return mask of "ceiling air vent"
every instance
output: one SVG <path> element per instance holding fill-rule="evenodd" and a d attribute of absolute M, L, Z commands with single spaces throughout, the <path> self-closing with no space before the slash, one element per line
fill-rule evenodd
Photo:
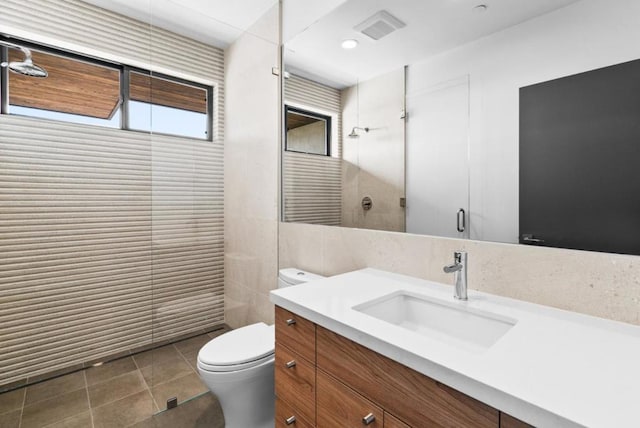
<path fill-rule="evenodd" d="M 386 36 L 396 30 L 405 27 L 406 24 L 384 10 L 378 12 L 355 27 L 353 28 L 374 40 L 378 40 Z"/>

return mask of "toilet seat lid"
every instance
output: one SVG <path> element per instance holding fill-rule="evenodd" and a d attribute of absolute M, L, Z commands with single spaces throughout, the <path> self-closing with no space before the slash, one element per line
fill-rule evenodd
<path fill-rule="evenodd" d="M 230 331 L 209 341 L 198 353 L 198 361 L 208 366 L 232 366 L 245 365 L 250 362 L 262 360 L 274 353 L 275 339 L 275 330 L 273 325 L 270 326 L 261 322 Z"/>

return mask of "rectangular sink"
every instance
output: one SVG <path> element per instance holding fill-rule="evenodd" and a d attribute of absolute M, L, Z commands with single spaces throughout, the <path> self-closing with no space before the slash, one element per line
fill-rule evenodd
<path fill-rule="evenodd" d="M 491 313 L 465 307 L 464 303 L 455 301 L 447 302 L 404 291 L 400 291 L 354 306 L 352 309 L 389 323 L 431 338 L 443 341 L 475 351 L 487 350 L 512 328 L 516 324 L 516 320 Z"/>

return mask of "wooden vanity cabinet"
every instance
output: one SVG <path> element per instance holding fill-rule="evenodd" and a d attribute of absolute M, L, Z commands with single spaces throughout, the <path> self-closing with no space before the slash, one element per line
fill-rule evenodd
<path fill-rule="evenodd" d="M 275 388 L 276 398 L 276 426 L 305 427 L 309 426 L 316 427 L 316 370 L 315 361 L 316 353 L 315 334 L 316 328 L 315 324 L 284 309 L 276 307 L 275 318 Z"/>
<path fill-rule="evenodd" d="M 348 427 L 367 426 L 373 428 L 382 428 L 384 419 L 382 408 L 378 406 L 331 376 L 319 369 L 317 371 L 317 427 L 321 428 L 338 427 Z"/>
<path fill-rule="evenodd" d="M 385 412 L 384 413 L 384 422 L 383 427 L 386 428 L 410 428 L 410 426 L 401 421 L 389 413 Z"/>
<path fill-rule="evenodd" d="M 285 428 L 289 427 L 304 428 L 314 428 L 315 424 L 307 420 L 294 408 L 282 399 L 276 397 L 275 416 L 275 428 Z"/>
<path fill-rule="evenodd" d="M 280 307 L 276 307 L 275 316 L 275 324 L 276 344 L 280 344 L 285 346 L 307 360 L 315 365 L 316 359 L 316 346 L 315 339 L 316 325 L 310 321 Z"/>
<path fill-rule="evenodd" d="M 338 378 L 344 383 L 390 412 L 411 426 L 420 427 L 495 428 L 499 426 L 499 411 L 429 378 L 409 368 L 322 327 L 317 327 L 317 367 Z"/>
<path fill-rule="evenodd" d="M 291 350 L 282 345 L 277 348 L 275 358 L 275 388 L 277 397 L 289 404 L 292 408 L 296 410 L 296 414 L 308 421 L 315 422 L 316 402 L 316 368 L 313 364 Z"/>
<path fill-rule="evenodd" d="M 440 427 L 463 428 L 524 428 L 530 426 L 485 404 L 339 335 L 281 308 L 276 306 L 276 359 L 275 363 L 276 427 L 303 427 L 336 428 L 365 426 L 383 428 L 417 428 Z"/>

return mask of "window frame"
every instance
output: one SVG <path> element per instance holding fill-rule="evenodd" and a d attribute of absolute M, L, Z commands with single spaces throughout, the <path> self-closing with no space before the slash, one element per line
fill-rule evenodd
<path fill-rule="evenodd" d="M 285 128 L 284 137 L 284 151 L 286 152 L 299 153 L 318 156 L 329 157 L 331 156 L 332 137 L 332 117 L 318 112 L 285 104 L 284 113 L 284 124 Z M 316 119 L 323 120 L 325 123 L 325 154 L 320 153 L 308 152 L 289 149 L 288 144 L 288 113 L 290 112 Z"/>
<path fill-rule="evenodd" d="M 19 45 L 32 50 L 41 52 L 112 69 L 119 71 L 120 75 L 119 85 L 120 93 L 119 105 L 120 111 L 120 126 L 115 128 L 98 125 L 83 125 L 102 127 L 109 129 L 118 129 L 130 132 L 170 136 L 208 141 L 214 141 L 214 86 L 208 85 L 161 73 L 125 64 L 113 62 L 98 58 L 58 48 L 31 42 L 17 38 L 0 35 L 0 41 Z M 129 108 L 130 94 L 129 77 L 132 72 L 141 74 L 204 90 L 206 91 L 207 100 L 206 104 L 207 110 L 206 137 L 202 138 L 188 136 L 135 129 L 130 128 Z M 10 111 L 9 72 L 8 67 L 0 67 L 0 115 L 13 115 Z M 8 61 L 9 47 L 0 44 L 0 62 Z M 53 119 L 36 118 L 40 120 L 49 120 L 57 122 L 76 123 L 68 121 L 61 121 Z M 34 117 L 32 116 L 18 115 L 24 117 Z"/>

